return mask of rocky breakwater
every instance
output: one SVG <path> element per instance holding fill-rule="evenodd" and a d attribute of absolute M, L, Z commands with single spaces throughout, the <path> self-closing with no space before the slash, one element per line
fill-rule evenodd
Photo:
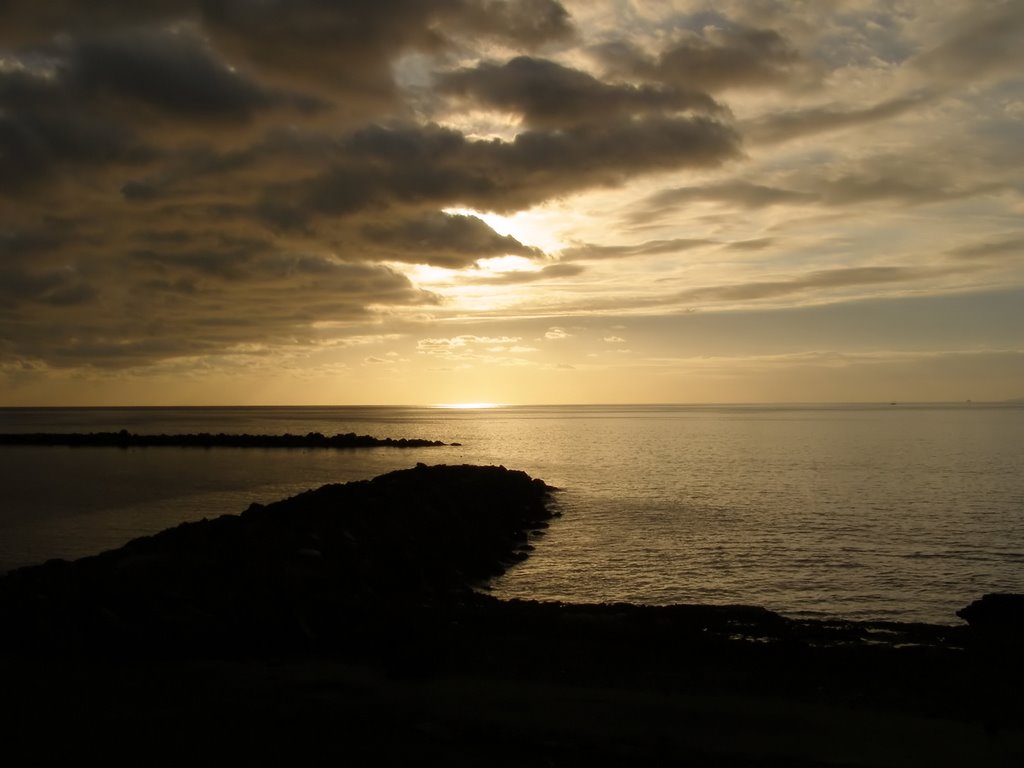
<path fill-rule="evenodd" d="M 153 648 L 290 647 L 350 639 L 367 627 L 397 626 L 420 614 L 436 617 L 469 597 L 473 588 L 525 556 L 530 532 L 548 525 L 550 486 L 523 473 L 499 467 L 419 465 L 370 480 L 326 486 L 268 505 L 253 505 L 243 513 L 189 523 L 132 541 L 121 548 L 72 562 L 54 561 L 13 571 L 0 580 L 0 643 L 11 649 Z"/>
<path fill-rule="evenodd" d="M 304 435 L 264 435 L 213 433 L 165 434 L 137 434 L 121 430 L 117 432 L 80 433 L 14 433 L 0 434 L 0 445 L 40 446 L 103 447 L 133 448 L 138 447 L 198 447 L 209 448 L 220 447 L 243 448 L 310 448 L 419 447 L 445 446 L 445 442 L 414 438 L 384 438 L 346 433 L 327 436 L 315 431 Z"/>

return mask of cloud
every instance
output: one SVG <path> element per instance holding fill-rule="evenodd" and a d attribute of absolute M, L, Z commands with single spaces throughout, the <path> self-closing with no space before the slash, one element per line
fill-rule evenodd
<path fill-rule="evenodd" d="M 724 181 L 700 186 L 669 188 L 647 196 L 625 215 L 625 220 L 632 224 L 646 224 L 674 213 L 690 204 L 715 203 L 736 209 L 753 211 L 786 206 L 812 206 L 838 208 L 881 202 L 894 202 L 906 205 L 921 205 L 965 198 L 1005 188 L 998 182 L 977 182 L 938 164 L 923 166 L 906 158 L 888 155 L 860 160 L 854 168 L 821 169 L 830 172 L 827 176 L 814 167 L 789 174 L 785 186 L 764 185 L 741 180 Z M 752 248 L 765 239 L 760 237 L 745 247 Z"/>
<path fill-rule="evenodd" d="M 683 303 L 700 302 L 753 301 L 784 297 L 813 290 L 838 289 L 858 286 L 908 282 L 920 279 L 925 274 L 937 274 L 939 270 L 914 268 L 898 266 L 863 266 L 834 268 L 814 271 L 802 276 L 775 280 L 753 281 L 739 284 L 710 286 L 690 289 L 676 294 L 675 300 Z"/>
<path fill-rule="evenodd" d="M 380 247 L 387 256 L 396 260 L 458 269 L 472 265 L 479 259 L 496 256 L 513 255 L 538 258 L 544 255 L 538 249 L 526 246 L 509 235 L 501 236 L 478 217 L 437 212 L 430 212 L 414 217 L 397 220 L 388 219 L 364 225 L 360 230 L 369 242 Z"/>
<path fill-rule="evenodd" d="M 993 75 L 1018 74 L 1024 65 L 1024 49 L 1021 45 L 1021 39 L 1024 34 L 1024 6 L 1016 2 L 981 3 L 960 14 L 951 22 L 949 36 L 942 42 L 919 55 L 911 62 L 911 66 L 928 75 L 953 83 L 981 79 Z"/>
<path fill-rule="evenodd" d="M 42 361 L 56 367 L 77 366 L 117 368 L 151 365 L 162 359 L 216 355 L 256 339 L 272 347 L 315 346 L 320 342 L 314 325 L 325 320 L 353 324 L 373 320 L 376 306 L 434 304 L 436 297 L 416 289 L 403 275 L 373 264 L 345 264 L 326 257 L 269 252 L 231 264 L 191 254 L 149 254 L 125 270 L 117 262 L 95 273 L 89 283 L 74 273 L 4 274 L 1 285 L 13 295 L 2 317 L 4 343 L 11 358 Z M 54 306 L 49 324 L 35 322 L 37 304 Z M 116 281 L 106 270 L 118 269 Z"/>
<path fill-rule="evenodd" d="M 50 271 L 0 267 L 0 297 L 11 307 L 21 304 L 41 304 L 59 307 L 87 304 L 93 301 L 97 296 L 96 287 L 72 270 Z"/>
<path fill-rule="evenodd" d="M 763 250 L 772 246 L 778 241 L 774 238 L 766 237 L 745 240 L 728 243 L 723 246 L 726 250 L 745 251 L 754 251 Z"/>
<path fill-rule="evenodd" d="M 577 264 L 559 263 L 553 263 L 536 270 L 518 270 L 493 274 L 482 273 L 465 276 L 460 276 L 459 282 L 465 284 L 492 285 L 521 285 L 555 279 L 578 276 L 586 272 L 585 267 Z"/>
<path fill-rule="evenodd" d="M 994 258 L 1002 259 L 1024 255 L 1024 235 L 1014 234 L 1009 236 L 958 247 L 947 251 L 948 255 L 956 259 L 965 260 L 977 260 Z"/>
<path fill-rule="evenodd" d="M 738 156 L 738 138 L 730 127 L 709 117 L 661 113 L 681 105 L 678 94 L 647 109 L 643 102 L 668 89 L 618 89 L 637 94 L 613 120 L 526 130 L 510 141 L 481 141 L 453 128 L 417 121 L 403 102 L 393 66 L 405 53 L 422 52 L 433 62 L 495 40 L 527 52 L 545 43 L 568 40 L 573 28 L 563 7 L 552 0 L 443 0 L 439 3 L 302 0 L 292 3 L 216 0 L 200 3 L 10 2 L 0 34 L 0 222 L 4 304 L 0 340 L 13 355 L 54 365 L 148 365 L 166 357 L 203 358 L 254 340 L 270 347 L 321 343 L 315 324 L 368 322 L 387 308 L 433 306 L 440 300 L 382 264 L 400 262 L 462 269 L 491 256 L 515 255 L 539 261 L 545 254 L 473 217 L 442 213 L 453 205 L 508 212 L 596 186 L 614 186 L 646 173 L 674 168 L 711 167 Z M 488 280 L 494 286 L 582 275 L 580 266 L 548 264 L 534 273 L 507 273 Z M 521 59 L 600 94 L 619 88 L 543 60 Z"/>
<path fill-rule="evenodd" d="M 645 224 L 673 212 L 685 204 L 706 202 L 726 204 L 740 209 L 755 210 L 781 205 L 814 203 L 820 200 L 820 196 L 814 193 L 752 183 L 746 181 L 734 180 L 698 186 L 680 187 L 665 189 L 648 196 L 626 215 L 626 220 L 633 224 Z"/>
<path fill-rule="evenodd" d="M 74 39 L 68 44 L 66 62 L 59 68 L 68 88 L 92 100 L 118 99 L 159 109 L 164 115 L 180 115 L 191 119 L 246 120 L 258 111 L 281 106 L 316 108 L 318 101 L 268 89 L 241 75 L 216 56 L 193 30 L 175 29 L 143 30 L 102 34 Z"/>
<path fill-rule="evenodd" d="M 574 335 L 560 327 L 550 327 L 544 334 L 544 338 L 548 340 L 561 340 L 570 338 Z"/>
<path fill-rule="evenodd" d="M 166 27 L 192 21 L 201 25 L 216 47 L 238 63 L 271 73 L 283 81 L 313 82 L 330 91 L 346 93 L 348 100 L 341 112 L 376 112 L 394 105 L 397 96 L 390 63 L 405 50 L 421 50 L 440 53 L 455 45 L 456 37 L 493 39 L 528 47 L 567 37 L 573 30 L 567 13 L 557 0 L 438 0 L 428 3 L 413 0 L 354 0 L 345 3 L 332 0 L 292 0 L 288 2 L 253 2 L 249 0 L 147 0 L 129 4 L 75 0 L 40 3 L 21 0 L 5 2 L 5 26 L 0 32 L 0 42 L 20 44 L 49 39 L 61 32 Z"/>
<path fill-rule="evenodd" d="M 477 348 L 483 347 L 483 351 L 508 351 L 510 346 L 514 347 L 521 341 L 521 337 L 493 337 L 465 334 L 460 336 L 445 338 L 429 338 L 421 339 L 416 343 L 417 352 L 421 354 L 448 357 L 471 358 L 477 357 L 480 353 Z"/>
<path fill-rule="evenodd" d="M 689 110 L 712 114 L 722 111 L 716 102 L 702 92 L 675 88 L 605 83 L 582 71 L 566 67 L 551 61 L 522 56 L 501 64 L 486 63 L 441 74 L 438 79 L 439 91 L 468 99 L 481 106 L 521 115 L 526 123 L 535 127 L 552 128 L 597 121 L 602 122 L 626 115 L 651 114 Z"/>
<path fill-rule="evenodd" d="M 746 139 L 761 144 L 774 144 L 813 134 L 867 125 L 894 118 L 918 108 L 936 97 L 931 93 L 920 93 L 908 96 L 902 96 L 869 106 L 852 108 L 833 105 L 814 107 L 766 115 L 742 124 L 741 131 Z"/>
<path fill-rule="evenodd" d="M 303 222 L 309 214 L 344 216 L 375 208 L 394 206 L 470 207 L 479 210 L 513 212 L 557 196 L 594 187 L 619 185 L 633 176 L 671 168 L 714 167 L 738 155 L 737 138 L 729 127 L 708 118 L 653 117 L 639 120 L 626 119 L 553 131 L 523 131 L 511 141 L 467 139 L 461 132 L 438 125 L 364 128 L 343 140 L 330 168 L 316 177 L 274 191 L 275 200 Z"/>
<path fill-rule="evenodd" d="M 55 86 L 32 76 L 8 75 L 0 71 L 0 145 L 4 148 L 0 155 L 0 196 L 19 196 L 61 181 L 73 171 L 90 171 L 107 166 L 131 166 L 150 159 L 155 153 L 134 131 L 125 126 L 82 109 Z M 11 87 L 10 79 L 25 79 L 25 87 Z"/>
<path fill-rule="evenodd" d="M 653 240 L 631 245 L 607 246 L 586 243 L 577 245 L 564 249 L 561 255 L 564 260 L 594 260 L 677 253 L 716 243 L 712 240 L 691 238 L 676 238 L 665 240 Z"/>
<path fill-rule="evenodd" d="M 871 286 L 908 285 L 975 272 L 976 268 L 961 266 L 903 266 L 875 265 L 827 268 L 796 275 L 783 275 L 773 279 L 753 279 L 742 282 L 709 284 L 668 292 L 647 292 L 639 290 L 610 297 L 587 298 L 579 310 L 588 313 L 619 313 L 636 315 L 643 312 L 695 313 L 696 309 L 736 309 L 762 302 L 780 301 L 781 306 L 795 306 L 826 301 L 863 298 L 863 288 Z M 548 338 L 563 338 L 555 335 Z M 562 329 L 551 329 L 556 333 Z"/>
<path fill-rule="evenodd" d="M 674 206 L 691 202 L 721 202 L 748 209 L 755 209 L 778 205 L 811 202 L 817 198 L 813 193 L 768 186 L 742 181 L 732 181 L 703 186 L 683 187 L 663 190 L 649 197 L 645 202 L 653 207 L 661 207 Z"/>
<path fill-rule="evenodd" d="M 709 24 L 698 32 L 684 32 L 685 36 L 653 55 L 627 42 L 621 41 L 596 46 L 593 51 L 611 72 L 661 82 L 679 87 L 694 88 L 713 92 L 730 88 L 779 85 L 787 84 L 804 70 L 802 58 L 793 46 L 776 30 L 747 28 L 735 25 L 729 28 Z"/>
<path fill-rule="evenodd" d="M 907 292 L 954 284 L 957 271 L 1013 281 L 1021 236 L 1004 225 L 1019 212 L 1017 48 L 1022 14 L 1015 3 L 986 2 L 966 13 L 914 2 L 899 6 L 844 0 L 841 13 L 778 2 L 670 3 L 573 3 L 574 20 L 557 0 L 136 0 L 5 0 L 0 27 L 0 355 L 17 370 L 46 370 L 71 380 L 84 369 L 107 369 L 111 380 L 135 365 L 206 371 L 244 357 L 301 367 L 332 353 L 364 358 L 343 345 L 397 331 L 419 339 L 418 323 L 445 321 L 451 353 L 525 352 L 512 338 L 558 338 L 582 326 L 573 310 L 607 316 L 707 303 L 712 308 L 864 297 L 880 285 Z M 530 323 L 472 335 L 463 324 L 469 312 L 488 320 Z M 620 226 L 656 222 L 657 238 L 635 242 Z M 444 297 L 416 286 L 445 273 Z M 913 211 L 917 237 L 902 236 L 908 205 L 924 206 Z M 891 263 L 923 266 L 877 267 L 881 242 Z M 657 259 L 658 278 L 644 281 L 642 269 Z M 633 259 L 627 274 L 610 269 L 615 259 Z M 797 271 L 815 253 L 815 272 Z"/>

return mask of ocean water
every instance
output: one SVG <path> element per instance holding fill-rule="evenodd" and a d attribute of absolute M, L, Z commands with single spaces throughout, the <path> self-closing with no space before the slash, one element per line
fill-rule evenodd
<path fill-rule="evenodd" d="M 555 501 L 563 514 L 535 543 L 533 555 L 491 586 L 499 596 L 557 600 L 758 604 L 791 616 L 957 622 L 954 611 L 988 591 L 1024 591 L 1024 410 L 1020 404 L 888 405 L 580 406 L 510 407 L 473 410 L 380 407 L 256 408 L 0 409 L 0 432 L 67 431 L 326 433 L 343 432 L 461 442 L 462 446 L 336 450 L 0 447 L 0 571 L 56 557 L 81 557 L 185 521 L 243 511 L 251 502 L 270 502 L 326 483 L 368 478 L 417 463 L 500 464 L 525 471 L 561 489 Z"/>

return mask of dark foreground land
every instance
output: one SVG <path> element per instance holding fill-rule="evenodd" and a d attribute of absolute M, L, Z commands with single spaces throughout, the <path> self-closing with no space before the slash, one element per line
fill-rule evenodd
<path fill-rule="evenodd" d="M 1024 678 L 1020 597 L 989 597 L 963 612 L 967 626 L 794 621 L 757 607 L 572 605 L 498 601 L 471 588 L 522 557 L 549 522 L 552 489 L 524 474 L 497 467 L 418 467 L 368 481 L 330 486 L 233 516 L 183 525 L 94 557 L 21 569 L 0 579 L 0 668 L 4 681 L 0 727 L 6 755 L 25 755 L 34 765 L 89 756 L 108 764 L 341 764 L 554 765 L 609 764 L 742 766 L 1018 766 L 1024 764 Z"/>

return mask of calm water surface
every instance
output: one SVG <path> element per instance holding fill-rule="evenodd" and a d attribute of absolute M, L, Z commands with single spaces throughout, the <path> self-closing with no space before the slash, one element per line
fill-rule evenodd
<path fill-rule="evenodd" d="M 463 443 L 462 447 L 346 450 L 0 447 L 0 478 L 5 492 L 0 514 L 0 570 L 46 559 L 87 555 L 186 520 L 242 511 L 253 501 L 268 502 L 326 483 L 362 479 L 421 462 L 496 464 L 521 469 L 563 489 L 556 499 L 564 515 L 537 544 L 532 557 L 493 585 L 501 596 L 583 601 L 754 603 L 791 615 L 956 622 L 954 611 L 987 591 L 1024 591 L 1024 406 L 968 404 L 953 406 L 638 406 L 518 407 L 471 411 L 415 408 L 254 408 L 0 409 L 0 431 L 252 432 L 257 433 L 355 432 L 385 437 L 416 437 Z"/>

